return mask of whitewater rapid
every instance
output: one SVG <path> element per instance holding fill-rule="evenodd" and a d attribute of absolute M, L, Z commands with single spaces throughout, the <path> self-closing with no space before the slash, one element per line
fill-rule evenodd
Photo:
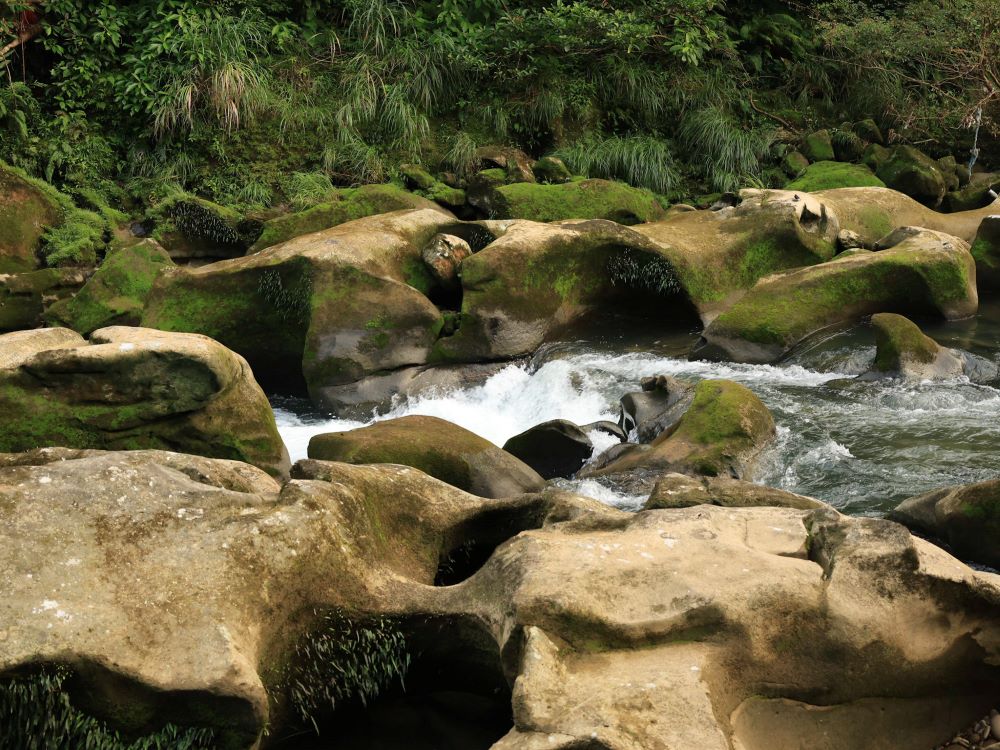
<path fill-rule="evenodd" d="M 277 422 L 294 461 L 305 457 L 309 438 L 318 433 L 351 429 L 376 421 L 414 414 L 435 416 L 454 422 L 501 446 L 508 438 L 540 422 L 560 418 L 581 424 L 618 418 L 618 400 L 627 392 L 637 390 L 642 377 L 664 373 L 692 382 L 708 378 L 724 378 L 743 383 L 756 392 L 772 411 L 779 429 L 776 441 L 757 461 L 754 481 L 818 497 L 851 514 L 880 515 L 905 498 L 937 487 L 1000 477 L 995 447 L 1000 444 L 1000 391 L 990 385 L 977 385 L 964 380 L 917 384 L 852 382 L 874 357 L 874 348 L 851 338 L 834 339 L 779 366 L 700 362 L 653 351 L 619 352 L 595 348 L 592 343 L 578 342 L 553 346 L 526 363 L 512 364 L 477 386 L 445 392 L 432 392 L 396 404 L 392 409 L 365 422 L 329 418 L 289 401 L 275 401 Z M 638 508 L 645 498 L 626 495 L 595 480 L 564 480 L 558 484 L 619 507 Z M 599 451 L 609 446 L 608 438 L 596 435 Z"/>

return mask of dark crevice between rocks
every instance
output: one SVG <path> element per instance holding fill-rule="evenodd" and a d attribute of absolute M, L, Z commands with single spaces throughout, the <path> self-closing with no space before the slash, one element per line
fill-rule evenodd
<path fill-rule="evenodd" d="M 441 233 L 456 236 L 466 241 L 469 245 L 473 253 L 480 252 L 497 239 L 496 235 L 478 223 L 461 223 L 459 224 L 449 225 L 439 230 Z"/>
<path fill-rule="evenodd" d="M 248 701 L 203 691 L 158 691 L 99 665 L 87 663 L 73 665 L 51 663 L 28 666 L 0 677 L 0 714 L 3 730 L 0 734 L 0 750 L 23 750 L 27 748 L 93 748 L 97 750 L 133 750 L 137 748 L 188 748 L 192 750 L 234 750 L 252 745 L 258 736 L 259 720 Z"/>
<path fill-rule="evenodd" d="M 438 568 L 434 582 L 435 586 L 452 586 L 467 580 L 482 568 L 499 546 L 523 531 L 540 528 L 544 524 L 547 508 L 541 504 L 533 506 L 501 507 L 486 510 L 449 531 L 441 551 Z"/>
<path fill-rule="evenodd" d="M 299 691 L 316 688 L 309 681 L 327 679 L 337 683 L 332 691 L 323 685 L 318 694 L 335 693 L 333 701 L 323 699 L 314 704 L 307 721 L 274 735 L 266 747 L 290 750 L 486 750 L 513 728 L 510 686 L 501 669 L 499 649 L 492 635 L 475 619 L 463 616 L 409 616 L 353 620 L 326 634 L 328 639 L 341 639 L 341 643 L 329 649 L 323 647 L 297 651 L 325 659 L 320 669 L 299 670 L 290 684 L 300 683 Z M 322 637 L 314 632 L 308 638 Z"/>

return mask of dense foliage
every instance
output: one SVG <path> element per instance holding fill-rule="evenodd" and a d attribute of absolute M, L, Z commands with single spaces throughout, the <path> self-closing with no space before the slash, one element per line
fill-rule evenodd
<path fill-rule="evenodd" d="M 295 3 L 177 0 L 4 0 L 7 82 L 0 90 L 0 157 L 74 191 L 95 190 L 115 201 L 140 200 L 174 185 L 241 207 L 263 207 L 294 198 L 303 174 L 317 174 L 339 185 L 387 180 L 404 159 L 462 171 L 471 168 L 476 145 L 511 142 L 537 154 L 557 152 L 578 172 L 619 177 L 667 194 L 683 189 L 719 190 L 770 180 L 774 138 L 872 116 L 886 132 L 943 153 L 969 150 L 974 115 L 981 110 L 984 133 L 995 133 L 1000 119 L 1000 0 L 835 0 L 819 4 L 777 0 L 306 0 Z"/>

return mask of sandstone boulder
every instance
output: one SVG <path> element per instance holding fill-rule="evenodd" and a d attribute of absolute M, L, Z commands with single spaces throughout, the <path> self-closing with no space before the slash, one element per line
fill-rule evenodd
<path fill-rule="evenodd" d="M 956 555 L 995 567 L 1000 567 L 1000 481 L 992 480 L 979 483 L 939 489 L 905 500 L 890 514 L 891 518 L 918 532 L 931 536 L 948 544 Z"/>
<path fill-rule="evenodd" d="M 891 313 L 880 313 L 872 316 L 872 324 L 875 330 L 877 352 L 871 371 L 861 377 L 890 377 L 920 380 L 953 378 L 961 375 L 965 370 L 963 359 L 953 352 L 938 345 L 934 340 L 922 333 L 918 326 L 903 316 Z"/>
<path fill-rule="evenodd" d="M 93 332 L 89 342 L 64 328 L 18 332 L 0 336 L 0 407 L 5 417 L 0 437 L 0 451 L 14 452 L 49 446 L 73 448 L 161 448 L 249 462 L 279 476 L 288 472 L 288 456 L 277 430 L 271 408 L 244 359 L 207 337 L 114 326 Z"/>
<path fill-rule="evenodd" d="M 62 304 L 80 290 L 86 283 L 90 274 L 89 269 L 76 267 L 48 268 L 20 273 L 0 275 L 0 332 L 12 331 L 38 327 L 44 323 L 44 318 L 49 310 Z"/>
<path fill-rule="evenodd" d="M 947 319 L 960 319 L 974 314 L 978 307 L 974 261 L 965 242 L 954 237 L 927 230 L 917 230 L 892 248 L 873 253 L 845 255 L 826 263 L 793 271 L 764 280 L 705 329 L 701 345 L 696 349 L 695 356 L 747 362 L 770 362 L 778 360 L 811 334 L 828 327 L 853 322 L 879 312 L 910 312 L 939 315 Z"/>
<path fill-rule="evenodd" d="M 609 463 L 597 462 L 600 468 L 582 471 L 582 476 L 601 476 L 637 470 L 641 473 L 658 472 L 674 472 L 713 476 L 745 477 L 750 475 L 754 459 L 774 438 L 776 429 L 771 413 L 755 394 L 743 385 L 723 380 L 706 380 L 698 383 L 690 406 L 673 429 L 660 435 L 649 445 L 639 445 L 624 453 L 617 445 L 619 457 Z"/>
<path fill-rule="evenodd" d="M 787 491 L 727 477 L 696 477 L 670 472 L 658 479 L 644 506 L 645 510 L 693 507 L 697 505 L 712 505 L 726 507 L 783 507 L 807 510 L 829 507 L 822 501 Z"/>
<path fill-rule="evenodd" d="M 620 413 L 619 424 L 626 435 L 635 434 L 638 443 L 650 443 L 662 433 L 671 431 L 690 406 L 694 396 L 694 387 L 669 376 L 645 377 L 641 382 L 642 391 L 626 394 L 620 401 Z"/>
<path fill-rule="evenodd" d="M 558 492 L 493 501 L 476 498 L 406 467 L 303 462 L 281 492 L 266 476 L 222 462 L 153 452 L 18 457 L 0 463 L 0 628 L 0 686 L 60 664 L 74 673 L 61 687 L 82 714 L 146 739 L 167 723 L 211 731 L 218 746 L 249 749 L 268 728 L 268 742 L 300 742 L 313 721 L 323 728 L 323 741 L 337 743 L 360 714 L 369 744 L 406 725 L 399 711 L 378 713 L 380 705 L 412 711 L 445 700 L 461 715 L 476 699 L 506 706 L 505 727 L 496 727 L 496 750 L 584 748 L 759 750 L 806 745 L 824 750 L 933 747 L 987 713 L 1000 687 L 1000 578 L 975 572 L 890 521 L 845 518 L 830 510 L 699 507 L 628 514 Z M 440 576 L 472 542 L 461 581 Z M 339 670 L 323 671 L 333 655 Z M 392 686 L 405 674 L 406 692 Z"/>
<path fill-rule="evenodd" d="M 63 325 L 86 335 L 99 328 L 115 325 L 138 325 L 143 309 L 156 277 L 162 269 L 173 265 L 170 255 L 154 240 L 146 239 L 111 253 L 78 293 L 52 305 L 46 312 L 47 321 L 55 325 Z"/>
<path fill-rule="evenodd" d="M 39 265 L 37 253 L 46 230 L 59 224 L 63 220 L 64 210 L 57 199 L 54 188 L 29 178 L 19 171 L 0 162 L 0 193 L 3 197 L 0 207 L 0 274 L 19 273 L 35 270 Z"/>
<path fill-rule="evenodd" d="M 454 486 L 483 497 L 499 498 L 539 490 L 544 486 L 544 479 L 521 460 L 468 430 L 442 419 L 424 416 L 404 416 L 349 431 L 316 435 L 309 442 L 308 455 L 313 459 L 361 464 L 399 464 L 411 466 Z"/>

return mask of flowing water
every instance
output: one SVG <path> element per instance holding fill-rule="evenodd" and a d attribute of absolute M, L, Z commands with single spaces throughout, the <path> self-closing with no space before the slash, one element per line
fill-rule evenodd
<path fill-rule="evenodd" d="M 697 336 L 696 330 L 654 335 L 616 321 L 607 321 L 602 330 L 590 330 L 585 339 L 546 346 L 530 362 L 510 365 L 480 385 L 450 392 L 426 394 L 403 402 L 372 420 L 416 414 L 437 416 L 452 421 L 500 445 L 510 437 L 540 422 L 560 418 L 583 424 L 602 419 L 617 420 L 619 397 L 638 388 L 641 377 L 665 373 L 692 381 L 720 377 L 741 382 L 755 391 L 771 410 L 778 426 L 778 440 L 758 459 L 754 481 L 817 497 L 852 515 L 881 515 L 907 497 L 938 487 L 1000 477 L 1000 382 L 976 385 L 963 378 L 937 383 L 843 382 L 864 371 L 875 355 L 872 328 L 862 325 L 813 343 L 777 366 L 687 361 L 686 355 Z M 920 321 L 925 331 L 942 344 L 1000 362 L 1000 303 L 990 303 L 973 319 L 952 323 Z M 319 415 L 299 400 L 274 399 L 277 422 L 294 460 L 305 457 L 309 438 L 316 433 L 355 428 L 365 423 Z M 560 482 L 588 496 L 625 508 L 638 508 L 644 498 L 629 496 L 594 480 Z M 608 440 L 595 434 L 598 452 L 608 446 Z"/>

